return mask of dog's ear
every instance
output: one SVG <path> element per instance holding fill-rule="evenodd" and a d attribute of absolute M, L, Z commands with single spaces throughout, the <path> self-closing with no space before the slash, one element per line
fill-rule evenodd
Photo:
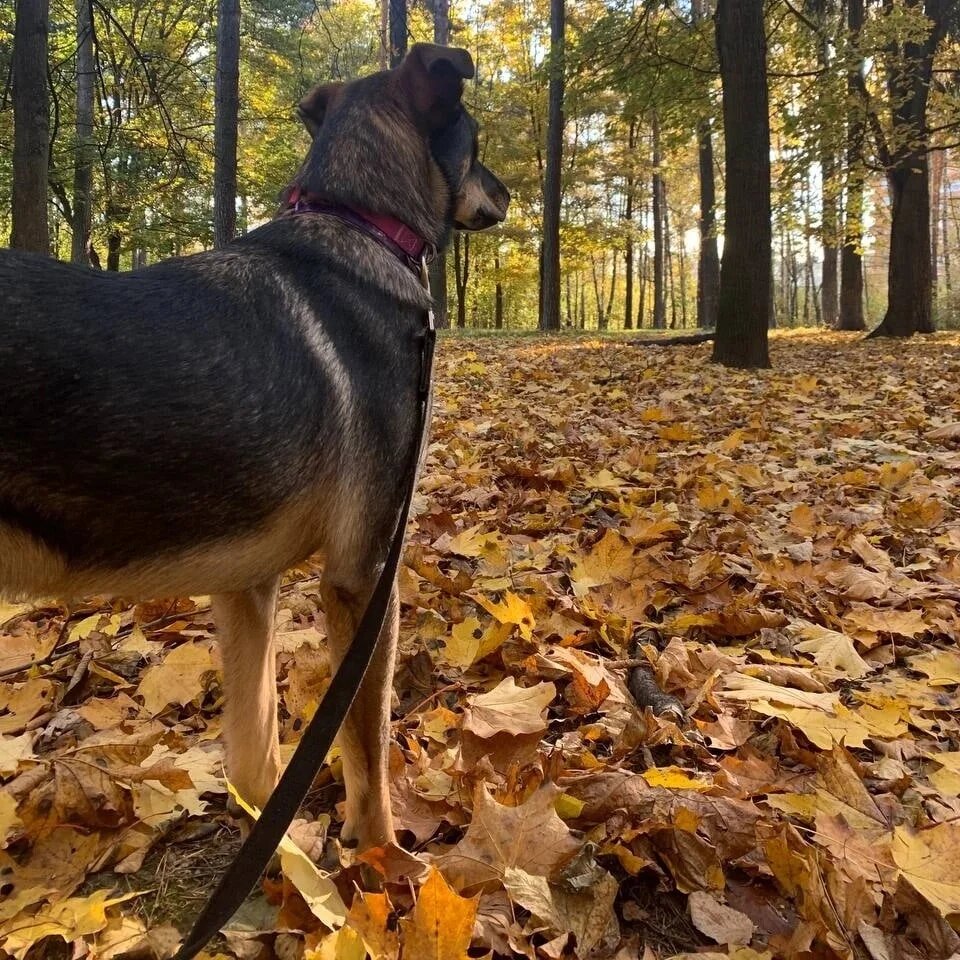
<path fill-rule="evenodd" d="M 311 136 L 315 138 L 322 125 L 329 108 L 344 85 L 340 83 L 330 83 L 316 86 L 301 100 L 297 108 L 298 114 Z"/>
<path fill-rule="evenodd" d="M 463 92 L 463 80 L 474 78 L 475 70 L 471 54 L 464 49 L 425 43 L 416 43 L 397 70 L 398 81 L 416 112 L 425 119 L 428 127 L 441 126 L 448 121 L 458 106 Z"/>

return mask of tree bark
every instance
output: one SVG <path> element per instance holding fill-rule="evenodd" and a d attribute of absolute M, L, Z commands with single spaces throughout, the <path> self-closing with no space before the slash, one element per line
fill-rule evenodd
<path fill-rule="evenodd" d="M 715 329 L 719 294 L 720 266 L 716 230 L 716 194 L 712 132 L 710 119 L 704 115 L 697 123 L 699 193 L 699 246 L 697 272 L 697 325 L 706 329 Z M 692 0 L 691 11 L 694 24 L 699 24 L 705 15 L 704 0 Z"/>
<path fill-rule="evenodd" d="M 771 265 L 770 140 L 766 62 L 766 42 L 762 0 L 719 0 L 716 13 L 716 33 L 723 94 L 723 110 L 725 141 L 725 239 L 721 267 L 720 296 L 713 359 L 728 366 L 746 368 L 769 367 L 767 328 L 772 306 L 771 291 Z"/>
<path fill-rule="evenodd" d="M 47 203 L 47 191 L 50 141 L 47 78 L 49 21 L 49 0 L 17 0 L 16 5 L 12 70 L 14 130 L 11 212 L 12 227 L 10 247 L 50 255 L 50 242 Z"/>
<path fill-rule="evenodd" d="M 651 119 L 652 133 L 652 212 L 654 243 L 653 270 L 653 329 L 666 329 L 665 268 L 664 203 L 664 187 L 661 169 L 660 132 L 658 115 L 654 112 Z"/>
<path fill-rule="evenodd" d="M 457 327 L 463 329 L 466 324 L 466 290 L 469 277 L 469 270 L 470 266 L 469 259 L 470 234 L 455 232 L 454 237 L 454 252 L 455 282 L 457 293 Z"/>
<path fill-rule="evenodd" d="M 218 248 L 226 246 L 234 239 L 236 230 L 237 170 L 237 148 L 239 107 L 240 0 L 218 0 L 218 12 L 215 93 L 214 246 Z"/>
<path fill-rule="evenodd" d="M 541 280 L 541 305 L 539 324 L 540 330 L 555 330 L 560 328 L 560 250 L 561 172 L 564 122 L 563 103 L 565 80 L 565 15 L 564 0 L 551 0 L 551 31 L 548 98 L 549 104 L 546 161 L 543 192 L 543 246 Z"/>
<path fill-rule="evenodd" d="M 494 256 L 495 278 L 495 307 L 494 326 L 496 330 L 501 330 L 504 325 L 504 294 L 503 285 L 501 279 L 501 263 L 499 251 L 495 251 Z M 568 314 L 569 312 L 569 286 L 568 288 Z"/>
<path fill-rule="evenodd" d="M 708 329 L 715 328 L 718 308 L 720 275 L 720 264 L 716 231 L 716 198 L 712 133 L 709 119 L 705 118 L 698 123 L 698 143 L 700 206 L 699 226 L 700 242 L 698 261 L 697 312 L 698 326 Z"/>
<path fill-rule="evenodd" d="M 407 50 L 407 36 L 408 32 L 407 19 L 407 0 L 389 0 L 389 30 L 390 52 L 390 67 L 396 67 L 403 59 Z"/>
<path fill-rule="evenodd" d="M 107 270 L 113 272 L 119 271 L 120 265 L 120 254 L 122 242 L 122 236 L 119 232 L 115 231 L 108 234 L 108 241 Z"/>
<path fill-rule="evenodd" d="M 429 278 L 430 288 L 433 299 L 435 322 L 437 327 L 442 329 L 449 327 L 447 279 L 447 263 L 446 250 L 439 251 L 429 266 Z M 448 45 L 450 29 L 449 20 L 449 0 L 434 0 L 433 8 L 434 26 L 434 42 L 439 45 Z"/>
<path fill-rule="evenodd" d="M 635 179 L 633 172 L 634 152 L 636 144 L 636 135 L 637 123 L 636 118 L 630 116 L 628 130 L 628 171 L 625 184 L 626 193 L 624 215 L 624 221 L 626 226 L 625 247 L 625 291 L 624 330 L 632 329 L 633 321 L 634 242 L 633 227 L 633 214 Z"/>
<path fill-rule="evenodd" d="M 907 7 L 921 8 L 930 22 L 929 32 L 921 41 L 910 39 L 897 46 L 888 77 L 888 90 L 892 113 L 894 149 L 889 159 L 888 174 L 892 206 L 887 309 L 881 324 L 869 335 L 902 337 L 933 330 L 928 146 L 927 105 L 935 52 L 945 32 L 947 16 L 953 10 L 954 0 L 907 0 Z"/>
<path fill-rule="evenodd" d="M 76 32 L 77 36 L 75 150 L 72 213 L 71 262 L 78 264 L 91 264 L 90 243 L 92 220 L 92 192 L 95 146 L 93 138 L 94 108 L 94 83 L 95 71 L 93 45 L 92 0 L 76 0 Z"/>
<path fill-rule="evenodd" d="M 864 330 L 862 245 L 864 180 L 863 150 L 865 137 L 864 107 L 860 99 L 860 85 L 864 63 L 858 56 L 856 66 L 851 67 L 847 74 L 847 88 L 848 108 L 846 133 L 845 170 L 846 179 L 843 245 L 841 249 L 841 260 L 839 329 L 854 331 Z M 858 50 L 864 17 L 864 0 L 847 0 L 847 25 L 851 44 Z"/>

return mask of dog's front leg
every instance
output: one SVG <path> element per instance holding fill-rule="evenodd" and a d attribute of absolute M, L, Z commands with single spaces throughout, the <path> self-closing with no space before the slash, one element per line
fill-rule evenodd
<path fill-rule="evenodd" d="M 344 840 L 356 841 L 361 850 L 394 840 L 388 780 L 388 759 L 390 736 L 390 711 L 394 665 L 399 621 L 399 606 L 396 583 L 394 584 L 377 647 L 360 689 L 338 737 L 342 753 L 346 795 L 346 817 L 341 835 Z M 320 583 L 332 659 L 338 667 L 348 650 L 373 587 L 347 586 L 331 573 Z"/>
<path fill-rule="evenodd" d="M 276 576 L 244 591 L 213 596 L 212 604 L 221 647 L 224 672 L 224 730 L 228 776 L 244 799 L 262 809 L 278 780 L 280 769 L 278 730 L 275 655 L 272 642 L 280 577 Z"/>

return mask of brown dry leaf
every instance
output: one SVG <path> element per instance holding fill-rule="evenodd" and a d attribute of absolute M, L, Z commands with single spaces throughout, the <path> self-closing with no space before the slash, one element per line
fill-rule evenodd
<path fill-rule="evenodd" d="M 689 895 L 688 901 L 692 922 L 699 931 L 720 945 L 745 945 L 750 942 L 754 931 L 754 924 L 749 917 L 739 911 L 722 904 L 711 894 L 701 891 L 695 891 Z"/>
<path fill-rule="evenodd" d="M 468 697 L 463 724 L 463 728 L 481 738 L 488 738 L 503 733 L 514 735 L 540 733 L 548 727 L 544 712 L 556 695 L 556 689 L 553 683 L 539 683 L 529 687 L 518 687 L 513 677 L 509 675 L 488 693 Z"/>
<path fill-rule="evenodd" d="M 439 870 L 433 869 L 420 889 L 414 909 L 410 917 L 401 922 L 403 949 L 402 960 L 466 960 L 478 907 L 478 898 L 465 898 L 460 896 L 447 884 Z"/>
<path fill-rule="evenodd" d="M 493 881 L 502 881 L 506 869 L 513 867 L 537 876 L 551 877 L 581 849 L 582 842 L 577 840 L 556 811 L 556 803 L 561 794 L 560 788 L 548 784 L 539 788 L 526 802 L 512 807 L 497 803 L 482 784 L 475 791 L 473 815 L 465 836 L 451 851 L 438 858 L 437 864 L 459 889 L 477 888 Z"/>

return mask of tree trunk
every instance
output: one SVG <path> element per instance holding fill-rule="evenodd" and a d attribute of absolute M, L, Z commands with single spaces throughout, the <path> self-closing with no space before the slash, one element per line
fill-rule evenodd
<path fill-rule="evenodd" d="M 78 264 L 88 264 L 92 261 L 89 252 L 92 220 L 92 189 L 95 146 L 93 138 L 94 108 L 94 83 L 95 71 L 93 45 L 92 0 L 76 0 L 76 31 L 77 35 L 75 149 L 72 213 L 71 262 Z"/>
<path fill-rule="evenodd" d="M 929 200 L 927 154 L 921 151 L 912 151 L 909 159 L 902 160 L 889 176 L 892 204 L 887 310 L 881 325 L 870 335 L 903 337 L 932 330 Z"/>
<path fill-rule="evenodd" d="M 654 300 L 653 325 L 654 329 L 666 329 L 666 323 L 664 225 L 664 194 L 662 173 L 660 167 L 661 161 L 659 120 L 655 111 L 652 116 L 652 211 L 654 242 L 653 272 Z"/>
<path fill-rule="evenodd" d="M 408 29 L 407 24 L 407 0 L 389 0 L 389 30 L 390 52 L 390 66 L 395 67 L 401 62 L 406 54 Z"/>
<path fill-rule="evenodd" d="M 380 48 L 378 52 L 378 64 L 381 71 L 388 69 L 390 65 L 389 48 L 390 50 L 389 27 L 389 14 L 390 0 L 380 0 L 379 5 L 379 15 L 380 19 L 379 28 L 379 38 Z"/>
<path fill-rule="evenodd" d="M 844 234 L 841 252 L 840 310 L 838 326 L 841 330 L 864 331 L 862 243 L 863 222 L 864 170 L 863 151 L 865 136 L 864 108 L 860 100 L 859 86 L 863 62 L 861 58 L 847 73 L 847 89 L 848 107 L 845 160 L 846 166 L 846 205 L 844 215 Z M 858 50 L 864 17 L 864 0 L 847 0 L 847 24 L 851 42 Z"/>
<path fill-rule="evenodd" d="M 457 327 L 463 329 L 466 324 L 466 290 L 469 277 L 469 248 L 470 234 L 455 232 L 454 237 L 454 252 L 455 282 L 457 293 Z"/>
<path fill-rule="evenodd" d="M 240 9 L 239 0 L 218 0 L 218 12 L 215 89 L 214 246 L 218 248 L 226 246 L 234 239 L 236 227 L 237 170 L 237 150 L 239 98 Z"/>
<path fill-rule="evenodd" d="M 632 116 L 629 120 L 628 137 L 629 171 L 626 177 L 626 193 L 624 219 L 626 226 L 625 249 L 625 291 L 624 330 L 632 329 L 633 323 L 634 256 L 633 214 L 635 181 L 633 170 L 634 152 L 636 144 L 637 120 Z"/>
<path fill-rule="evenodd" d="M 894 146 L 888 169 L 892 208 L 887 309 L 881 324 L 869 335 L 902 337 L 933 330 L 928 146 L 927 105 L 935 52 L 945 32 L 947 18 L 954 8 L 955 0 L 927 0 L 922 9 L 930 23 L 929 33 L 921 41 L 910 39 L 897 46 L 897 64 L 890 69 L 887 85 L 891 106 Z M 907 0 L 907 7 L 920 8 L 923 0 Z"/>
<path fill-rule="evenodd" d="M 725 141 L 725 240 L 721 266 L 720 296 L 713 359 L 728 366 L 748 368 L 769 366 L 767 329 L 771 310 L 771 261 L 770 142 L 766 64 L 766 43 L 762 0 L 719 0 L 716 13 L 716 33 L 723 94 L 723 110 Z"/>
<path fill-rule="evenodd" d="M 822 177 L 821 203 L 822 207 L 821 238 L 823 249 L 822 275 L 820 297 L 823 322 L 828 328 L 834 328 L 838 321 L 839 295 L 838 282 L 838 226 L 837 165 L 834 147 L 825 122 L 821 128 L 820 143 L 820 153 Z M 825 71 L 829 69 L 831 61 L 831 43 L 826 39 L 821 39 L 819 50 L 819 66 Z M 826 36 L 829 27 L 823 16 L 819 22 Z"/>
<path fill-rule="evenodd" d="M 435 322 L 437 327 L 442 329 L 449 327 L 447 281 L 447 263 L 446 250 L 439 251 L 429 266 L 429 278 L 430 288 L 433 299 Z M 434 28 L 434 43 L 446 46 L 449 42 L 449 0 L 434 0 L 433 6 Z"/>
<path fill-rule="evenodd" d="M 944 177 L 944 150 L 937 150 L 932 153 L 931 162 L 931 183 L 930 187 L 931 201 L 931 273 L 933 305 L 935 313 L 939 300 L 939 241 L 941 233 L 943 181 Z"/>
<path fill-rule="evenodd" d="M 107 270 L 113 272 L 119 271 L 120 263 L 120 255 L 122 240 L 122 235 L 117 231 L 113 231 L 108 236 Z"/>
<path fill-rule="evenodd" d="M 943 153 L 944 167 L 944 175 L 941 186 L 942 190 L 941 224 L 942 230 L 941 243 L 946 309 L 952 311 L 952 282 L 948 224 L 950 217 L 950 178 L 949 174 L 950 168 L 949 152 L 945 149 Z"/>
<path fill-rule="evenodd" d="M 546 160 L 543 193 L 543 248 L 541 276 L 541 305 L 539 324 L 540 330 L 554 330 L 560 328 L 560 249 L 561 171 L 564 122 L 563 105 L 565 78 L 565 15 L 564 0 L 550 0 L 551 30 L 549 73 L 549 105 Z"/>
<path fill-rule="evenodd" d="M 495 312 L 494 325 L 495 329 L 499 330 L 503 329 L 504 323 L 504 294 L 503 285 L 501 279 L 501 264 L 499 251 L 495 251 L 494 257 L 495 277 Z M 569 311 L 569 285 L 568 287 L 568 313 Z"/>
<path fill-rule="evenodd" d="M 12 70 L 14 129 L 11 211 L 12 228 L 10 247 L 50 255 L 50 244 L 47 204 L 47 191 L 50 137 L 47 80 L 49 13 L 49 0 L 16 0 Z"/>
<path fill-rule="evenodd" d="M 699 190 L 699 246 L 697 272 L 697 326 L 707 329 L 715 329 L 719 292 L 720 265 L 716 233 L 716 197 L 713 146 L 711 124 L 709 117 L 702 117 L 697 125 Z M 692 0 L 691 11 L 694 24 L 699 24 L 705 15 L 704 0 Z"/>
<path fill-rule="evenodd" d="M 716 231 L 716 200 L 712 133 L 709 119 L 705 118 L 698 123 L 698 142 L 700 205 L 699 227 L 700 241 L 698 261 L 697 312 L 698 326 L 708 329 L 715 328 L 719 300 L 720 264 Z"/>

